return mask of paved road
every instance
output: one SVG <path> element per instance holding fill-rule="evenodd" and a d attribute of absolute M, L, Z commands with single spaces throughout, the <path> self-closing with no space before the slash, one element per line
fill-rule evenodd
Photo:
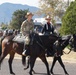
<path fill-rule="evenodd" d="M 14 71 L 16 75 L 29 75 L 29 69 L 25 71 L 23 68 L 24 68 L 24 67 L 21 62 L 21 59 L 14 59 L 13 64 L 13 71 Z M 46 75 L 46 68 L 42 61 L 38 61 L 38 59 L 35 64 L 34 70 L 38 73 L 36 74 L 33 75 Z M 70 75 L 76 75 L 76 63 L 74 63 L 64 62 L 66 68 L 69 74 Z M 8 61 L 6 58 L 3 62 L 2 67 L 1 65 L 0 75 L 10 75 L 9 72 Z M 65 75 L 63 70 L 59 64 L 60 63 L 56 63 L 55 67 L 54 68 L 54 73 L 57 75 Z M 51 61 L 49 61 L 49 65 L 51 68 Z"/>

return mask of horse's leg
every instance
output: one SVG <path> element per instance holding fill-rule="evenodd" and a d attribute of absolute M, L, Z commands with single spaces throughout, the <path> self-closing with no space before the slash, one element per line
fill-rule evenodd
<path fill-rule="evenodd" d="M 35 63 L 36 57 L 30 57 L 30 70 L 29 74 L 32 75 L 33 68 Z"/>
<path fill-rule="evenodd" d="M 46 66 L 47 70 L 47 75 L 50 75 L 48 62 L 47 61 L 45 55 L 43 56 L 39 56 L 39 58 L 43 61 Z"/>
<path fill-rule="evenodd" d="M 53 60 L 52 65 L 50 70 L 51 74 L 54 74 L 53 71 L 54 66 L 57 60 L 57 57 L 54 57 Z"/>
<path fill-rule="evenodd" d="M 16 75 L 15 74 L 12 69 L 12 63 L 14 58 L 15 52 L 11 51 L 10 53 L 10 57 L 8 61 L 9 64 L 10 74 Z"/>
<path fill-rule="evenodd" d="M 58 57 L 58 61 L 62 67 L 66 75 L 69 75 L 66 70 L 64 65 L 60 56 Z"/>
<path fill-rule="evenodd" d="M 3 60 L 8 54 L 9 53 L 4 47 L 2 50 L 2 53 L 0 57 L 0 70 L 1 68 L 1 64 Z"/>
<path fill-rule="evenodd" d="M 30 62 L 30 57 L 29 55 L 27 62 L 27 67 L 23 69 L 25 70 L 29 68 Z M 33 73 L 35 74 L 36 73 L 33 69 Z"/>
<path fill-rule="evenodd" d="M 25 70 L 29 68 L 30 61 L 30 57 L 28 57 L 27 62 L 27 64 L 26 68 L 23 69 Z"/>

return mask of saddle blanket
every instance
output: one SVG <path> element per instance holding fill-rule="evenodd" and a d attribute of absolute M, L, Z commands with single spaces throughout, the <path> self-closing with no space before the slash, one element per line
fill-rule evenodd
<path fill-rule="evenodd" d="M 25 40 L 25 36 L 17 35 L 13 38 L 13 41 L 20 43 L 24 43 Z"/>

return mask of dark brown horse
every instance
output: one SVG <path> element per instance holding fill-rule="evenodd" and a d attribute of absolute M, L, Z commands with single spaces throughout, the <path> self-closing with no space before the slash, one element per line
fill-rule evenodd
<path fill-rule="evenodd" d="M 69 39 L 70 41 L 71 36 L 65 36 L 67 37 L 63 37 L 55 42 L 53 46 L 55 47 L 53 48 L 55 52 L 53 59 L 52 66 L 50 70 L 51 74 L 55 74 L 53 73 L 53 69 L 55 65 L 56 61 L 58 61 L 63 69 L 66 75 L 69 75 L 66 70 L 65 68 L 65 64 L 64 66 L 61 56 L 63 55 L 63 51 L 65 47 L 69 44 Z M 31 59 L 28 59 L 27 65 L 25 69 L 24 67 L 25 70 L 29 68 L 29 60 Z M 33 71 L 34 73 L 36 72 L 34 71 Z"/>
<path fill-rule="evenodd" d="M 30 73 L 29 71 L 30 75 L 32 75 L 32 73 L 35 61 L 38 56 L 42 61 L 43 61 L 46 66 L 47 70 L 47 75 L 50 75 L 48 63 L 45 56 L 46 50 L 48 47 L 52 47 L 52 44 L 59 38 L 57 36 L 53 35 L 47 36 L 49 35 L 44 36 L 40 36 L 40 37 L 37 35 L 35 35 L 35 39 L 33 40 L 33 44 L 28 46 L 27 47 L 29 51 L 30 55 L 29 53 L 30 57 Z M 12 69 L 12 62 L 14 58 L 15 53 L 17 53 L 21 55 L 22 55 L 24 45 L 25 44 L 12 41 L 9 41 L 11 37 L 12 38 L 14 36 L 9 36 L 5 37 L 5 38 L 2 42 L 2 53 L 0 57 L 0 66 L 2 62 L 5 57 L 9 54 L 10 55 L 9 60 L 8 59 L 9 65 L 10 73 L 15 75 L 15 74 Z M 25 62 L 25 60 L 23 60 L 23 65 Z M 24 56 L 23 59 L 25 59 Z"/>
<path fill-rule="evenodd" d="M 1 51 L 1 55 L 0 55 L 0 66 L 4 58 L 9 54 L 11 56 L 9 56 L 8 64 L 9 63 L 10 74 L 12 74 L 15 75 L 15 73 L 13 72 L 13 70 L 12 70 L 12 62 L 13 62 L 14 57 L 15 53 L 18 53 L 19 54 L 22 55 L 22 52 L 23 52 L 23 44 L 20 44 L 20 47 L 17 48 L 16 50 L 16 48 L 19 44 L 17 45 L 17 43 L 13 43 L 13 41 L 10 40 L 13 37 L 13 35 L 7 36 L 4 38 L 4 40 L 2 41 L 2 51 Z M 15 46 L 17 46 L 15 47 Z M 14 45 L 15 45 L 15 46 Z M 1 46 L 0 46 L 1 47 Z"/>
<path fill-rule="evenodd" d="M 52 65 L 50 70 L 51 74 L 55 74 L 53 73 L 53 68 L 54 68 L 56 61 L 58 61 L 61 66 L 63 69 L 66 75 L 70 75 L 67 72 L 65 68 L 65 65 L 64 65 L 61 57 L 63 55 L 63 50 L 64 50 L 64 48 L 69 44 L 71 47 L 74 48 L 75 53 L 76 52 L 76 35 L 74 35 L 73 36 L 71 35 L 71 36 L 62 37 L 62 38 L 58 40 L 58 42 L 55 42 L 54 46 L 55 52 L 57 50 L 56 55 L 54 55 L 54 57 L 53 57 L 53 62 L 52 62 Z M 27 64 L 27 67 L 25 68 L 25 70 L 29 68 L 29 59 Z M 58 42 L 59 42 L 59 43 Z M 71 45 L 70 44 L 71 44 Z M 34 72 L 35 73 L 35 72 Z"/>

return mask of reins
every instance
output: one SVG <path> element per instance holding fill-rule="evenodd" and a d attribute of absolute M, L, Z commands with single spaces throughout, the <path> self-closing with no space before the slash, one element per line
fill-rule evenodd
<path fill-rule="evenodd" d="M 37 40 L 36 42 L 39 46 L 42 47 L 42 49 L 46 51 L 48 49 L 43 46 L 43 43 L 39 35 L 38 37 L 41 43 L 38 42 Z M 42 43 L 42 44 L 41 43 Z"/>
<path fill-rule="evenodd" d="M 36 33 L 33 33 L 33 36 L 34 38 L 33 38 L 33 42 L 35 38 L 35 41 L 41 48 L 46 51 L 47 49 L 43 46 L 43 43 L 40 37 L 38 34 L 36 35 Z M 39 38 L 39 41 L 36 38 L 35 36 L 37 36 Z M 41 41 L 39 42 L 39 41 Z M 40 43 L 41 42 L 41 43 Z"/>
<path fill-rule="evenodd" d="M 72 51 L 72 48 L 68 48 L 70 51 L 66 53 L 64 50 L 63 53 L 68 54 Z"/>
<path fill-rule="evenodd" d="M 46 51 L 47 49 L 37 41 L 36 42 L 41 48 L 42 46 L 42 49 Z"/>
<path fill-rule="evenodd" d="M 64 51 L 62 52 L 66 54 L 68 54 L 72 51 L 71 50 L 67 53 Z"/>

